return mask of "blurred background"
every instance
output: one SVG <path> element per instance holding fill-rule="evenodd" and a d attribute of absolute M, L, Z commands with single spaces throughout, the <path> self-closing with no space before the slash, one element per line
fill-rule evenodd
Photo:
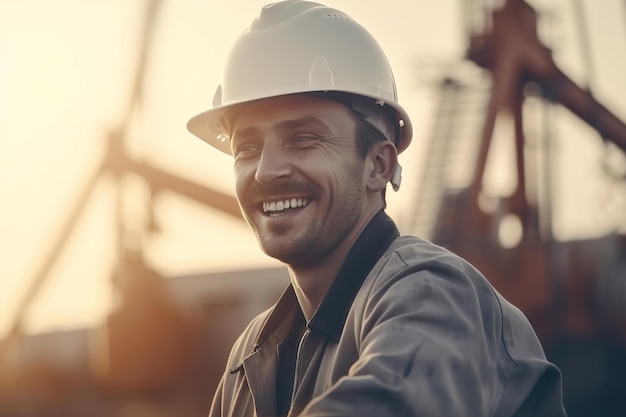
<path fill-rule="evenodd" d="M 105 2 L 70 0 L 0 0 L 0 416 L 205 416 L 231 344 L 251 317 L 271 305 L 289 281 L 284 267 L 263 255 L 240 215 L 233 197 L 232 161 L 185 131 L 189 117 L 209 107 L 231 43 L 267 2 L 255 0 L 112 0 Z M 626 416 L 626 53 L 626 0 L 555 0 L 328 0 L 327 4 L 343 10 L 371 31 L 385 50 L 394 69 L 401 102 L 411 116 L 415 130 L 413 144 L 400 158 L 404 175 L 402 190 L 388 195 L 388 209 L 403 233 L 418 234 L 445 246 L 472 261 L 507 298 L 523 310 L 533 324 L 548 355 L 563 371 L 565 401 L 570 416 Z"/>

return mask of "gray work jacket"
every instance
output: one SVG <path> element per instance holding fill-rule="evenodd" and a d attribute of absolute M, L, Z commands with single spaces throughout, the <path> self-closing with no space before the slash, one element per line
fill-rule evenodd
<path fill-rule="evenodd" d="M 548 361 L 531 326 L 523 314 L 499 295 L 483 276 L 466 261 L 444 249 L 420 238 L 396 234 L 381 248 L 364 277 L 356 279 L 357 284 L 333 284 L 325 300 L 309 323 L 298 350 L 291 416 L 397 417 L 404 416 L 445 417 L 565 416 L 562 401 L 560 371 Z M 289 330 L 290 317 L 300 309 L 291 285 L 274 307 L 256 317 L 237 340 L 229 357 L 226 371 L 217 389 L 209 417 L 276 417 L 276 375 L 278 346 Z M 366 263 L 369 243 L 359 250 L 356 266 Z M 373 220 L 388 223 L 392 221 L 383 213 Z M 381 240 L 370 232 L 370 241 Z"/>

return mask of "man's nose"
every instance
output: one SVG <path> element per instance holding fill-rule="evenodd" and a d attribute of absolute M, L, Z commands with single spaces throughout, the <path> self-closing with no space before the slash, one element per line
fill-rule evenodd
<path fill-rule="evenodd" d="M 263 147 L 257 168 L 255 178 L 259 183 L 268 184 L 277 179 L 287 177 L 292 174 L 292 165 L 286 151 L 278 145 L 273 143 L 272 144 L 266 143 L 266 146 Z"/>

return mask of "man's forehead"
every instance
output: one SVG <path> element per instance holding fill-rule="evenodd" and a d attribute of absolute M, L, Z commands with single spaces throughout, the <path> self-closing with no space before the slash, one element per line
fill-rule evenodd
<path fill-rule="evenodd" d="M 307 125 L 321 127 L 340 122 L 354 121 L 352 112 L 343 104 L 325 99 L 303 95 L 291 95 L 270 98 L 242 104 L 227 114 L 229 130 L 232 135 L 244 129 L 259 127 L 288 128 Z"/>
<path fill-rule="evenodd" d="M 329 126 L 324 120 L 314 116 L 302 116 L 304 117 L 293 118 L 287 117 L 274 120 L 265 120 L 261 123 L 253 122 L 244 120 L 233 127 L 233 138 L 240 136 L 245 136 L 257 133 L 265 129 L 271 129 L 277 131 L 288 131 L 304 127 L 322 132 L 327 132 L 330 130 Z"/>

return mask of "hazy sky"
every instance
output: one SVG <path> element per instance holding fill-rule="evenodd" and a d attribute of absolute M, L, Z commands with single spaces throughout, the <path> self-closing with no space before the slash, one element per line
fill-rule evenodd
<path fill-rule="evenodd" d="M 139 31 L 147 1 L 21 0 L 0 0 L 0 271 L 0 338 L 13 318 L 15 306 L 51 248 L 72 207 L 106 151 L 107 135 L 122 123 L 128 114 L 130 90 L 138 58 Z M 230 193 L 234 184 L 230 157 L 216 152 L 184 130 L 189 117 L 208 108 L 220 76 L 221 67 L 230 44 L 267 1 L 250 0 L 163 0 L 143 87 L 143 100 L 133 113 L 126 143 L 135 157 L 202 184 Z M 400 158 L 406 172 L 402 191 L 389 199 L 389 210 L 402 227 L 410 214 L 419 175 L 420 153 L 430 130 L 434 95 L 426 67 L 440 69 L 462 56 L 464 44 L 459 0 L 329 0 L 327 4 L 343 10 L 369 29 L 385 49 L 395 73 L 401 102 L 414 120 L 415 132 L 414 147 Z M 88 205 L 26 321 L 28 331 L 91 325 L 105 314 L 112 301 L 108 279 L 114 263 L 114 183 L 104 177 L 94 189 Z M 143 242 L 149 261 L 166 275 L 276 265 L 262 254 L 246 225 L 170 193 L 159 197 L 156 214 L 162 231 Z M 593 35 L 595 74 L 599 92 L 624 116 L 626 38 L 623 22 L 625 13 L 621 0 L 584 1 Z M 570 11 L 565 0 L 533 1 L 551 14 L 550 32 L 558 44 L 557 57 L 578 80 L 586 77 Z M 141 181 L 127 181 L 120 192 L 134 201 L 144 202 Z M 128 221 L 142 217 L 142 204 L 128 207 Z"/>

